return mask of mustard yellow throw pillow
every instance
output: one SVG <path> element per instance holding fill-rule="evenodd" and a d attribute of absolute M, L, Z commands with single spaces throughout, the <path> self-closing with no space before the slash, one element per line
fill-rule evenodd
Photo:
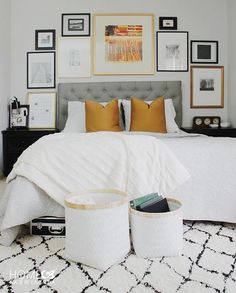
<path fill-rule="evenodd" d="M 86 123 L 86 131 L 88 132 L 105 131 L 121 131 L 121 129 L 119 125 L 119 111 L 118 100 L 114 99 L 105 106 L 104 106 L 99 103 L 95 101 L 87 100 L 85 101 Z"/>
<path fill-rule="evenodd" d="M 166 128 L 165 113 L 165 108 L 164 99 L 163 97 L 159 97 L 150 104 L 145 103 L 145 101 L 136 98 L 132 98 L 131 101 L 131 122 L 130 131 L 135 131 L 156 132 L 165 133 L 167 132 Z"/>

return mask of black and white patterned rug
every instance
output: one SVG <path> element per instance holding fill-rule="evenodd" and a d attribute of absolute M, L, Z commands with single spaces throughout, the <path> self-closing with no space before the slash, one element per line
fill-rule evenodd
<path fill-rule="evenodd" d="M 165 257 L 153 259 L 143 259 L 136 256 L 133 251 L 120 263 L 103 272 L 80 264 L 67 261 L 64 257 L 64 238 L 50 238 L 26 236 L 18 239 L 11 247 L 0 247 L 0 292 L 12 292 L 16 293 L 37 292 L 45 293 L 50 292 L 76 293 L 81 292 L 91 293 L 100 292 L 106 292 L 123 293 L 127 292 L 138 293 L 160 292 L 165 293 L 179 292 L 190 293 L 219 292 L 236 293 L 236 225 L 190 222 L 186 222 L 184 226 L 184 251 L 182 257 Z"/>

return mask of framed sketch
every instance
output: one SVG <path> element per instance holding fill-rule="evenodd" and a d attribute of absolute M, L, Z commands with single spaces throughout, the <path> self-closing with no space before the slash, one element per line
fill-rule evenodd
<path fill-rule="evenodd" d="M 30 89 L 54 88 L 55 88 L 55 52 L 28 52 L 27 55 L 27 88 Z"/>
<path fill-rule="evenodd" d="M 95 75 L 106 75 L 129 74 L 154 74 L 154 19 L 153 14 L 94 14 L 94 46 L 93 71 Z"/>
<path fill-rule="evenodd" d="M 159 30 L 177 30 L 177 17 L 160 17 L 159 20 Z"/>
<path fill-rule="evenodd" d="M 191 78 L 190 82 L 191 96 L 191 108 L 224 108 L 224 66 L 191 66 Z"/>
<path fill-rule="evenodd" d="M 56 31 L 57 30 L 36 30 L 35 33 L 35 49 L 38 50 L 55 50 Z"/>
<path fill-rule="evenodd" d="M 28 93 L 28 103 L 30 108 L 29 123 L 29 128 L 34 129 L 34 128 L 47 129 L 55 129 L 56 127 L 56 107 L 57 103 L 56 94 L 55 92 L 30 92 L 32 93 Z"/>
<path fill-rule="evenodd" d="M 70 78 L 89 77 L 91 72 L 90 67 L 91 67 L 90 60 L 90 38 L 59 38 L 58 41 L 58 76 L 61 78 Z"/>
<path fill-rule="evenodd" d="M 184 31 L 172 32 L 173 31 L 164 32 L 158 31 L 157 34 L 157 71 L 162 71 L 171 72 L 169 71 L 178 72 L 188 72 L 188 32 Z"/>
<path fill-rule="evenodd" d="M 62 36 L 66 37 L 66 36 L 70 37 L 77 36 L 90 36 L 90 14 L 88 13 L 73 13 L 69 14 L 62 14 Z"/>
<path fill-rule="evenodd" d="M 192 40 L 191 43 L 191 63 L 213 64 L 217 64 L 218 62 L 218 41 L 204 41 Z"/>

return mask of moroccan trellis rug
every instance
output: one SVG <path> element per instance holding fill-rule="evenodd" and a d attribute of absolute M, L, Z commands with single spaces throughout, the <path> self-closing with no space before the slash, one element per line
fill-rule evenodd
<path fill-rule="evenodd" d="M 165 257 L 154 259 L 143 259 L 136 257 L 133 251 L 120 263 L 103 272 L 88 267 L 78 263 L 68 262 L 64 257 L 64 238 L 23 237 L 19 239 L 10 247 L 0 247 L 0 292 L 25 292 L 54 292 L 71 293 L 84 292 L 88 293 L 99 292 L 106 292 L 123 293 L 127 292 L 138 293 L 160 292 L 165 293 L 179 292 L 192 293 L 217 292 L 236 293 L 236 226 L 228 224 L 216 224 L 208 223 L 186 222 L 184 226 L 184 251 L 182 257 Z"/>

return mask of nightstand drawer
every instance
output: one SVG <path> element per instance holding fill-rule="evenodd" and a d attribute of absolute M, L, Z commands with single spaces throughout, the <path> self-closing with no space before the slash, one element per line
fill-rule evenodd
<path fill-rule="evenodd" d="M 30 137 L 10 137 L 7 141 L 7 151 L 11 152 L 12 151 L 23 150 L 27 148 L 35 142 L 38 138 Z"/>
<path fill-rule="evenodd" d="M 3 172 L 6 177 L 10 172 L 11 171 L 14 164 L 23 151 L 42 137 L 46 135 L 52 134 L 59 131 L 55 130 L 6 130 L 2 131 L 3 139 Z"/>
<path fill-rule="evenodd" d="M 195 133 L 202 134 L 215 137 L 236 137 L 236 128 L 200 128 L 196 128 L 182 127 L 181 129 L 186 132 L 191 133 Z"/>

